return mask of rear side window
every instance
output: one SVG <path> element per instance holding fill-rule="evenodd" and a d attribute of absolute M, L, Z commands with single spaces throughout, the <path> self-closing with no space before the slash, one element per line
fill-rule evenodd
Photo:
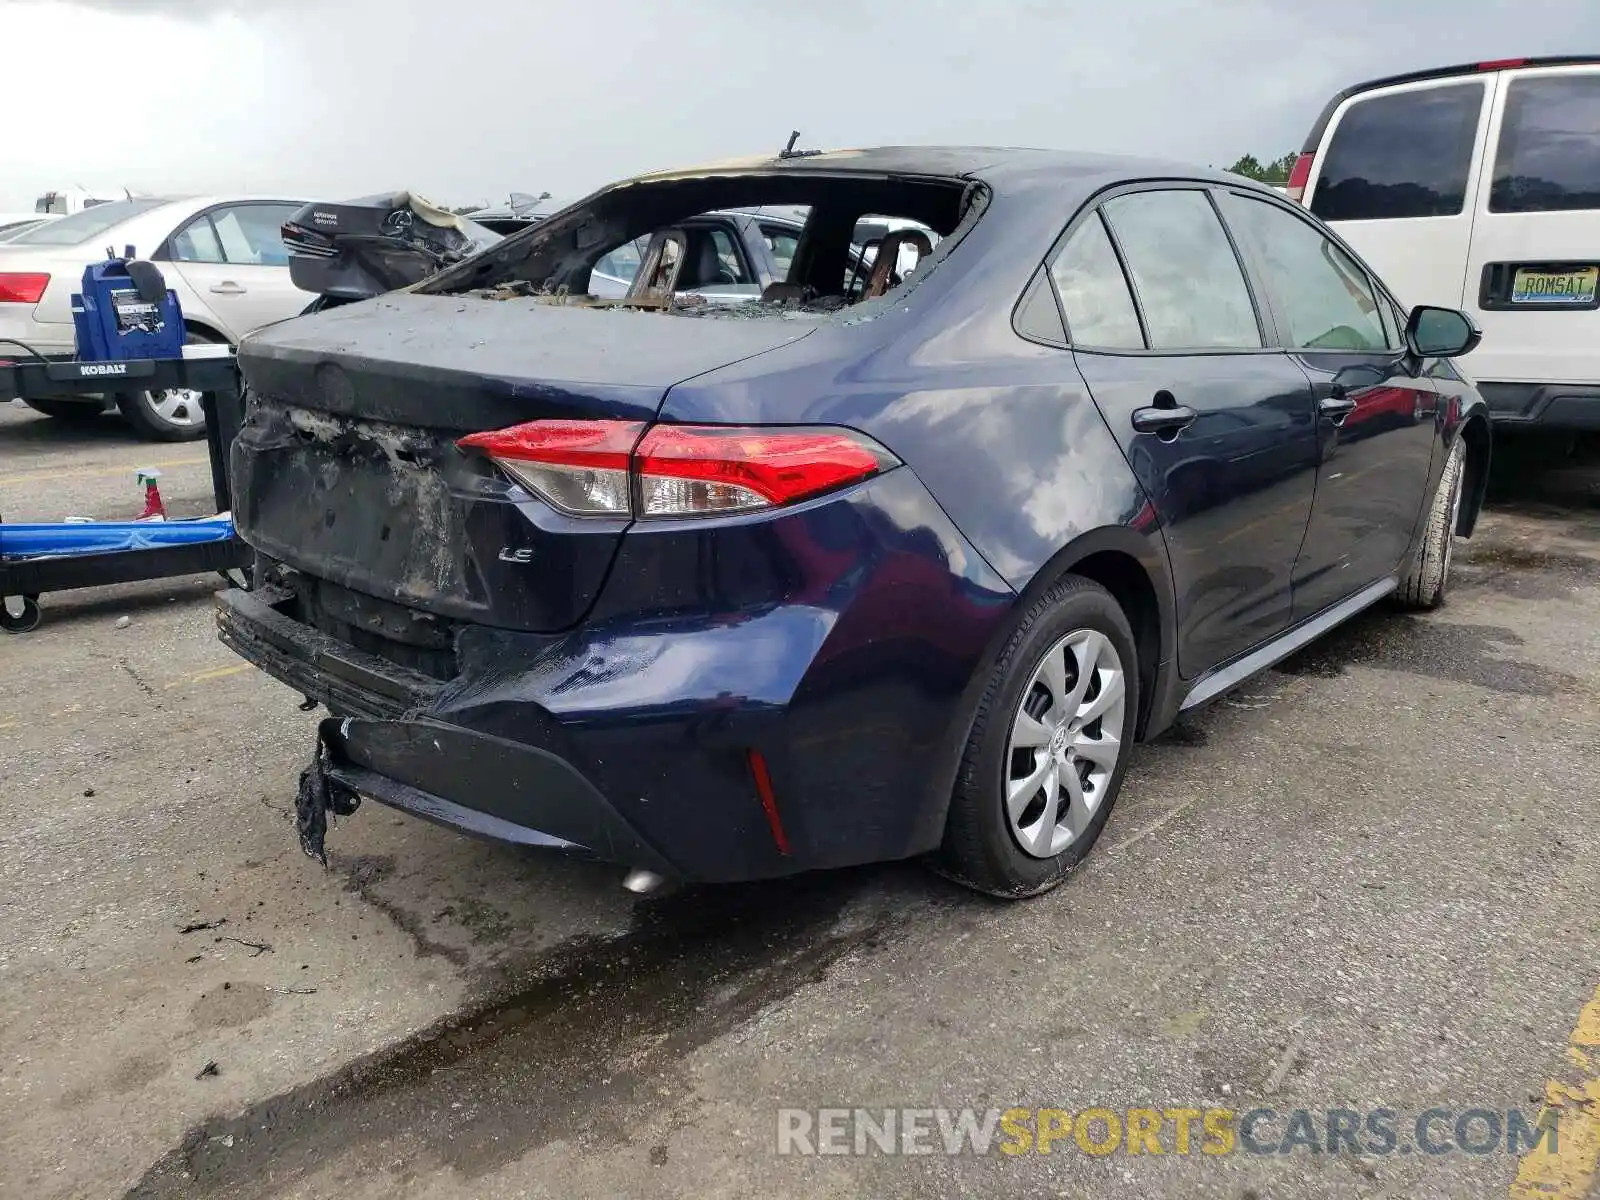
<path fill-rule="evenodd" d="M 1325 154 L 1310 209 L 1327 221 L 1410 218 L 1458 215 L 1464 211 L 1467 184 L 1485 90 L 1481 81 L 1371 97 L 1350 105 L 1339 122 Z"/>
<path fill-rule="evenodd" d="M 1600 74 L 1578 74 L 1514 79 L 1508 87 L 1490 198 L 1490 211 L 1514 213 L 1600 209 Z"/>
<path fill-rule="evenodd" d="M 1207 195 L 1195 190 L 1133 192 L 1107 201 L 1102 208 L 1127 264 L 1147 330 L 1151 349 L 1252 349 L 1263 344 L 1252 301 L 1239 261 Z"/>
<path fill-rule="evenodd" d="M 1128 284 L 1100 217 L 1092 214 L 1071 237 L 1051 265 L 1051 273 L 1060 294 L 1074 345 L 1115 349 L 1145 349 L 1145 342 Z"/>
<path fill-rule="evenodd" d="M 1390 340 L 1374 289 L 1364 271 L 1339 247 L 1308 222 L 1270 203 L 1231 193 L 1222 201 L 1231 226 L 1252 247 L 1283 322 L 1282 341 L 1286 348 L 1354 352 L 1381 352 L 1388 348 Z"/>

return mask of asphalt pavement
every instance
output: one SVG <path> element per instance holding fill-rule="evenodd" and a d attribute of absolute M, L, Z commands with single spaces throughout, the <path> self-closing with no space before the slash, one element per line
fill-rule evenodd
<path fill-rule="evenodd" d="M 1600 865 L 1600 462 L 1518 465 L 1473 541 L 1461 544 L 1451 601 L 1434 615 L 1373 611 L 1138 752 L 1105 835 L 1081 872 L 1048 897 L 1007 905 L 970 895 L 910 863 L 635 899 L 614 869 L 476 842 L 371 804 L 334 826 L 327 871 L 296 849 L 290 808 L 316 718 L 215 641 L 207 577 L 48 596 L 38 631 L 0 641 L 0 1137 L 0 1195 L 24 1197 L 790 1197 L 1578 1197 L 1592 1194 L 1600 1140 Z M 202 445 L 141 445 L 112 417 L 78 429 L 0 404 L 0 518 L 137 515 L 136 468 L 155 465 L 175 515 L 205 513 L 211 484 Z M 1522 1120 L 1555 1122 L 1557 1148 L 1512 1137 Z M 992 1137 L 981 1155 L 958 1135 L 963 1116 Z"/>

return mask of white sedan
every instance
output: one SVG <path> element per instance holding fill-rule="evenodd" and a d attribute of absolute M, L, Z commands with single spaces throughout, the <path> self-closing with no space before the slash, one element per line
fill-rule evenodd
<path fill-rule="evenodd" d="M 0 245 L 0 355 L 14 357 L 24 353 L 18 343 L 46 357 L 71 357 L 75 352 L 70 297 L 80 290 L 85 267 L 105 258 L 108 246 L 119 256 L 131 245 L 137 256 L 157 264 L 181 305 L 188 341 L 234 344 L 257 328 L 302 313 L 309 298 L 292 284 L 280 227 L 305 201 L 276 197 L 218 197 L 170 199 L 140 197 L 105 203 L 27 230 Z M 197 393 L 178 390 L 123 393 L 110 398 L 140 433 L 156 440 L 187 440 L 204 434 L 204 418 Z M 30 402 L 35 409 L 62 420 L 95 417 L 106 405 L 62 398 Z"/>

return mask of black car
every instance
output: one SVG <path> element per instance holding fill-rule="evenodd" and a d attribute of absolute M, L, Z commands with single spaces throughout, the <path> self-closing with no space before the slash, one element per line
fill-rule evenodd
<path fill-rule="evenodd" d="M 1315 219 L 1267 187 L 1184 165 L 1044 151 L 896 148 L 758 161 L 643 177 L 606 189 L 407 291 L 267 329 L 240 347 L 249 405 L 233 454 L 236 526 L 258 553 L 255 590 L 221 598 L 221 637 L 241 654 L 332 711 L 300 793 L 302 845 L 321 855 L 326 818 L 368 798 L 490 837 L 602 857 L 656 876 L 727 881 L 924 854 L 955 878 L 1005 897 L 1045 891 L 1083 858 L 1107 821 L 1133 745 L 1381 599 L 1427 609 L 1445 598 L 1453 537 L 1473 532 L 1491 446 L 1484 402 L 1452 364 L 1479 336 L 1459 311 L 1400 308 L 1381 281 Z M 709 305 L 675 287 L 686 243 L 656 236 L 710 213 L 783 204 L 808 209 L 787 276 L 744 305 Z M 623 297 L 599 297 L 590 286 L 595 264 L 647 234 L 652 252 Z M 865 284 L 851 286 L 855 230 L 866 214 L 890 218 Z"/>

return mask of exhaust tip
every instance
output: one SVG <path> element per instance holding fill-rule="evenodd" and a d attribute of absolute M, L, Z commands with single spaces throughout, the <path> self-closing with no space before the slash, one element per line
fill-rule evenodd
<path fill-rule="evenodd" d="M 654 872 L 642 869 L 634 869 L 627 874 L 623 882 L 624 889 L 637 895 L 645 895 L 655 892 L 666 882 L 665 877 Z"/>

